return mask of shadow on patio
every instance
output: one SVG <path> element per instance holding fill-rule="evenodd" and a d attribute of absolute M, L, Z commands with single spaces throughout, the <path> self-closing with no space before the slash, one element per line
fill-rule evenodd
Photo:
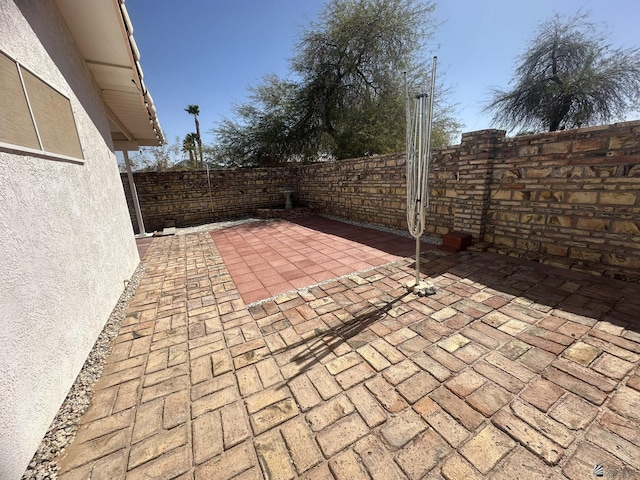
<path fill-rule="evenodd" d="M 317 328 L 302 340 L 278 350 L 271 351 L 275 355 L 290 350 L 299 351 L 289 359 L 290 361 L 300 366 L 310 368 L 317 363 L 323 363 L 323 359 L 339 349 L 344 343 L 348 343 L 350 347 L 357 348 L 367 344 L 371 336 L 365 333 L 370 326 L 386 317 L 393 307 L 397 303 L 409 294 L 408 292 L 390 301 L 384 303 L 379 306 L 373 305 L 368 305 L 351 318 L 346 320 L 338 326 L 327 329 Z M 305 348 L 296 350 L 296 346 Z"/>

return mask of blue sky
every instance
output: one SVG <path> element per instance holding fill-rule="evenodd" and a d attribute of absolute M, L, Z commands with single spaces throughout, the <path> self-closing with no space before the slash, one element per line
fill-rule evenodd
<path fill-rule="evenodd" d="M 305 26 L 316 19 L 325 0 L 183 0 L 179 2 L 164 0 L 127 0 L 126 5 L 134 26 L 134 36 L 140 50 L 145 82 L 154 100 L 162 127 L 169 142 L 194 130 L 193 117 L 183 111 L 188 104 L 199 104 L 201 130 L 205 144 L 214 141 L 210 131 L 222 118 L 232 116 L 232 105 L 245 102 L 248 85 L 257 85 L 265 74 L 275 73 L 282 77 L 289 77 L 289 60 Z M 516 57 L 523 52 L 540 22 L 552 17 L 554 13 L 573 14 L 579 10 L 590 12 L 591 21 L 603 24 L 613 47 L 634 48 L 640 46 L 638 23 L 640 16 L 640 1 L 631 0 L 440 0 L 435 11 L 435 18 L 443 23 L 436 32 L 434 46 L 444 83 L 452 87 L 451 101 L 457 104 L 457 117 L 464 125 L 463 132 L 491 128 L 489 116 L 482 111 L 492 87 L 506 88 L 512 76 Z M 640 114 L 632 114 L 627 119 L 639 119 Z"/>

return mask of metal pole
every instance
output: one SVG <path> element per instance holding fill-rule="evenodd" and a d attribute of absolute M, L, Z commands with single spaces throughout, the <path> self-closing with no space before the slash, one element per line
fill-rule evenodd
<path fill-rule="evenodd" d="M 212 199 L 212 195 L 210 179 L 209 168 L 208 164 L 207 162 L 206 167 L 207 177 L 209 194 L 210 204 L 212 214 L 214 211 L 213 203 Z"/>
<path fill-rule="evenodd" d="M 139 234 L 136 236 L 148 236 L 145 230 L 143 219 L 141 212 L 136 188 L 134 180 L 130 162 L 127 151 L 123 149 L 123 154 L 125 162 L 130 189 L 135 213 L 139 229 Z"/>
<path fill-rule="evenodd" d="M 419 232 L 416 238 L 416 244 L 415 283 L 417 286 L 420 282 L 420 254 L 421 250 L 420 239 L 424 226 L 422 222 L 423 198 L 423 187 L 422 183 L 423 169 L 423 164 L 422 159 L 424 155 L 423 145 L 424 143 L 425 108 L 425 95 L 419 95 L 416 100 L 416 107 L 418 111 L 416 116 L 419 123 L 418 134 L 417 173 L 417 205 Z"/>
<path fill-rule="evenodd" d="M 420 237 L 416 238 L 416 261 L 415 265 L 416 269 L 415 274 L 415 283 L 417 286 L 420 282 L 420 274 L 419 276 L 420 268 L 420 253 L 421 249 L 420 242 Z"/>
<path fill-rule="evenodd" d="M 421 214 L 429 207 L 429 196 L 428 185 L 429 167 L 431 152 L 432 121 L 433 111 L 433 104 L 435 88 L 435 79 L 437 57 L 433 57 L 431 84 L 428 106 L 424 95 L 420 99 L 420 117 L 422 124 L 426 125 L 426 148 L 424 154 L 426 158 L 424 165 L 425 172 L 419 172 L 424 174 L 425 180 L 423 185 L 421 185 L 421 202 L 419 206 Z M 420 240 L 421 234 L 416 239 L 416 272 L 415 279 L 416 285 L 420 282 L 420 278 L 419 274 L 420 270 Z M 422 158 L 422 152 L 420 152 L 419 158 Z M 421 230 L 422 233 L 424 225 Z M 422 146 L 422 142 L 419 144 Z"/>
<path fill-rule="evenodd" d="M 433 101 L 435 82 L 436 56 L 433 60 L 430 94 L 423 94 L 415 96 L 415 115 L 411 122 L 411 106 L 409 100 L 407 83 L 405 78 L 405 97 L 407 112 L 407 221 L 410 232 L 416 240 L 415 271 L 415 278 L 412 285 L 410 281 L 406 285 L 408 289 L 419 295 L 435 294 L 435 286 L 430 282 L 421 282 L 420 277 L 420 259 L 421 247 L 420 240 L 425 227 L 426 213 L 429 203 L 428 179 L 431 148 L 431 144 Z M 408 134 L 411 129 L 412 137 Z"/>
<path fill-rule="evenodd" d="M 433 106 L 435 90 L 437 57 L 433 56 L 431 84 L 428 109 L 428 116 L 427 127 L 428 131 L 427 138 L 427 150 L 426 169 L 427 187 L 425 190 L 425 209 L 429 208 L 429 199 L 428 180 L 431 157 L 432 124 L 433 122 Z"/>

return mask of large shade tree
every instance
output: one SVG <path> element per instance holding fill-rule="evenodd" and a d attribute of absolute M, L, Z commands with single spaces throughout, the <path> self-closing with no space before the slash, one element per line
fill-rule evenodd
<path fill-rule="evenodd" d="M 273 75 L 266 75 L 258 86 L 249 87 L 249 101 L 235 107 L 235 119 L 223 119 L 216 129 L 218 143 L 217 148 L 218 157 L 225 157 L 228 166 L 252 166 L 259 165 L 266 166 L 278 164 L 284 159 L 297 158 L 302 159 L 312 155 L 314 139 L 296 130 L 301 129 L 300 116 L 301 109 L 299 104 L 297 85 Z"/>
<path fill-rule="evenodd" d="M 293 60 L 293 68 L 302 78 L 301 94 L 307 114 L 305 120 L 324 137 L 332 152 L 339 158 L 361 155 L 366 152 L 377 153 L 402 150 L 404 143 L 403 71 L 409 72 L 411 81 L 421 77 L 427 77 L 424 63 L 426 44 L 432 37 L 435 29 L 433 17 L 434 3 L 409 0 L 364 0 L 354 1 L 334 0 L 328 2 L 318 22 L 311 24 L 298 44 L 298 54 Z"/>
<path fill-rule="evenodd" d="M 638 106 L 640 87 L 640 49 L 613 49 L 583 13 L 569 18 L 557 15 L 542 24 L 527 49 L 519 58 L 510 90 L 495 89 L 487 109 L 493 113 L 493 123 L 511 130 L 520 128 L 534 131 L 576 128 L 610 121 L 621 117 Z"/>
<path fill-rule="evenodd" d="M 251 89 L 250 102 L 235 107 L 236 119 L 224 119 L 214 131 L 221 147 L 220 152 L 235 163 L 255 165 L 294 160 L 312 159 L 322 156 L 342 158 L 401 151 L 405 148 L 404 71 L 412 93 L 427 92 L 431 56 L 427 52 L 436 27 L 433 15 L 435 3 L 418 0 L 329 0 L 319 18 L 305 29 L 297 44 L 296 55 L 291 61 L 291 70 L 296 80 L 284 80 L 272 75 L 265 77 L 262 84 Z M 436 101 L 436 144 L 446 145 L 459 126 L 451 114 L 451 105 Z"/>

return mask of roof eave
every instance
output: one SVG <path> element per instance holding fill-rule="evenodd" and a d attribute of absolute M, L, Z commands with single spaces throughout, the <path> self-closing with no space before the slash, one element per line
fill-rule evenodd
<path fill-rule="evenodd" d="M 160 125 L 153 100 L 143 80 L 144 76 L 140 62 L 140 56 L 133 34 L 133 27 L 123 0 L 55 0 L 80 51 L 99 88 L 109 121 L 114 148 L 120 150 L 124 147 L 135 150 L 139 146 L 158 146 L 166 141 Z"/>

